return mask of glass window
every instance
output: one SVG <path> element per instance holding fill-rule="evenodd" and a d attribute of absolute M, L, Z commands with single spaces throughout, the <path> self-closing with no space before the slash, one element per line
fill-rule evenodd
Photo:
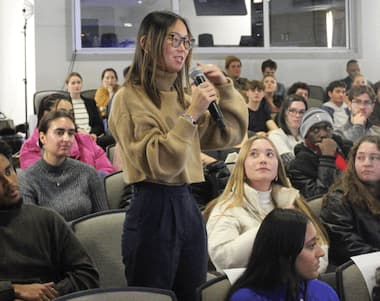
<path fill-rule="evenodd" d="M 80 16 L 79 24 L 75 27 L 80 28 L 80 38 L 76 36 L 77 49 L 86 48 L 121 48 L 130 47 L 134 48 L 138 29 L 143 17 L 151 11 L 165 9 L 172 10 L 171 0 L 152 0 L 148 1 L 138 0 L 134 1 L 112 0 L 75 0 L 75 9 L 80 13 L 75 15 Z"/>
<path fill-rule="evenodd" d="M 129 48 L 133 50 L 139 26 L 143 17 L 151 11 L 167 9 L 177 12 L 188 20 L 197 45 L 201 47 L 255 47 L 263 49 L 280 48 L 284 49 L 293 47 L 301 49 L 310 47 L 319 48 L 349 48 L 349 0 L 206 0 L 135 0 L 131 1 L 117 0 L 73 0 L 74 4 L 77 33 L 75 39 L 76 49 L 92 49 L 97 48 L 102 51 L 112 48 Z"/>
<path fill-rule="evenodd" d="M 326 47 L 330 48 L 335 47 L 347 47 L 346 36 L 346 11 L 345 0 L 294 0 L 290 1 L 278 0 L 271 0 L 269 8 L 270 10 L 270 47 Z M 292 5 L 285 5 L 285 3 L 290 4 Z"/>

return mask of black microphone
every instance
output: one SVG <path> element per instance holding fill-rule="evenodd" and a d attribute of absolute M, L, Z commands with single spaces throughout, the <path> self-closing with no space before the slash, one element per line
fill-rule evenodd
<path fill-rule="evenodd" d="M 216 122 L 218 127 L 222 130 L 225 130 L 226 126 L 224 122 L 224 118 L 223 114 L 215 100 L 213 100 L 210 104 L 208 108 L 209 111 L 211 115 Z M 204 82 L 208 81 L 206 77 L 200 68 L 195 67 L 190 70 L 190 76 L 196 86 L 198 86 Z"/>

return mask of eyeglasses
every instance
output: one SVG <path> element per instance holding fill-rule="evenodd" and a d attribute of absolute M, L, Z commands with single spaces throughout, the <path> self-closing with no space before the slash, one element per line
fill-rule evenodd
<path fill-rule="evenodd" d="M 352 102 L 353 103 L 359 105 L 369 106 L 373 104 L 375 102 L 371 100 L 370 99 L 366 100 L 353 99 Z"/>
<path fill-rule="evenodd" d="M 175 33 L 169 33 L 168 36 L 168 38 L 171 42 L 171 46 L 175 48 L 178 48 L 183 42 L 184 47 L 186 50 L 190 50 L 193 46 L 195 42 L 195 39 L 190 39 L 182 37 Z"/>
<path fill-rule="evenodd" d="M 290 108 L 289 110 L 288 108 L 288 112 L 294 115 L 302 115 L 300 116 L 304 115 L 305 111 L 306 110 L 298 110 L 294 108 Z"/>
<path fill-rule="evenodd" d="M 334 131 L 333 130 L 332 126 L 328 125 L 319 125 L 311 127 L 310 132 L 315 133 L 313 134 L 318 134 L 321 130 L 325 130 L 325 131 L 330 133 L 330 132 Z"/>

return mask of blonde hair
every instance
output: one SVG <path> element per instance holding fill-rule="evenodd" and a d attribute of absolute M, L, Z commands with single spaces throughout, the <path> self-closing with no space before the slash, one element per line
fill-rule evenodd
<path fill-rule="evenodd" d="M 219 203 L 227 203 L 226 209 L 236 207 L 242 207 L 244 200 L 244 184 L 247 183 L 247 178 L 244 166 L 245 161 L 254 142 L 260 139 L 268 141 L 273 148 L 275 154 L 278 161 L 278 169 L 276 178 L 272 181 L 272 185 L 277 184 L 283 187 L 290 188 L 292 187 L 290 182 L 286 175 L 284 165 L 278 152 L 275 146 L 267 137 L 253 136 L 244 143 L 241 148 L 234 168 L 223 192 L 220 196 L 209 203 L 203 212 L 206 223 L 214 207 Z M 321 239 L 321 242 L 328 244 L 328 235 L 316 216 L 313 213 L 300 194 L 295 200 L 294 204 L 295 208 L 302 212 L 309 217 L 312 223 Z M 277 207 L 276 203 L 273 204 Z"/>

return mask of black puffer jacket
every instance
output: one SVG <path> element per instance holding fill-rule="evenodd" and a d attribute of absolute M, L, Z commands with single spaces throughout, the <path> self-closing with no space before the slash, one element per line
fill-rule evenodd
<path fill-rule="evenodd" d="M 287 174 L 293 186 L 298 189 L 306 200 L 309 200 L 326 193 L 331 185 L 333 184 L 336 178 L 340 173 L 335 164 L 335 157 L 331 156 L 324 156 L 316 153 L 302 143 L 297 145 L 294 150 L 295 156 L 294 160 L 290 161 L 287 166 Z M 333 135 L 333 138 L 338 145 L 338 152 L 346 159 L 349 151 L 352 146 L 352 142 L 346 140 L 342 140 L 339 136 Z"/>
<path fill-rule="evenodd" d="M 339 189 L 328 194 L 322 209 L 320 217 L 328 232 L 330 240 L 329 259 L 334 265 L 339 265 L 349 260 L 351 256 L 373 252 L 380 251 L 380 216 L 376 216 L 366 210 L 353 205 L 350 200 L 345 198 L 342 191 Z"/>

